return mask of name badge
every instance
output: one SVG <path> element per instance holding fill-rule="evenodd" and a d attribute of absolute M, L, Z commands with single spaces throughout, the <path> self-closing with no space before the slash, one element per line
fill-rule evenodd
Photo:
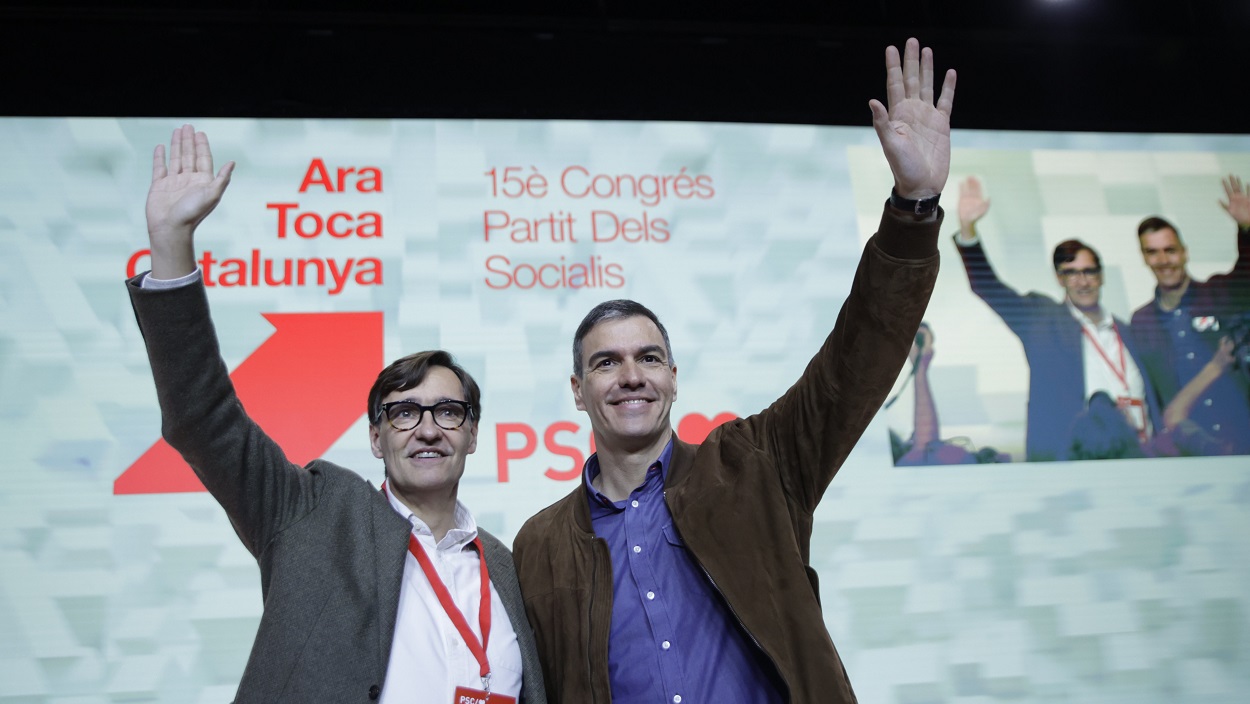
<path fill-rule="evenodd" d="M 496 693 L 489 693 L 483 690 L 474 689 L 466 687 L 457 687 L 454 692 L 453 700 L 453 704 L 516 704 L 516 699 L 512 697 Z"/>
<path fill-rule="evenodd" d="M 1196 316 L 1191 319 L 1192 328 L 1197 332 L 1218 332 L 1220 329 L 1219 320 L 1214 316 Z"/>

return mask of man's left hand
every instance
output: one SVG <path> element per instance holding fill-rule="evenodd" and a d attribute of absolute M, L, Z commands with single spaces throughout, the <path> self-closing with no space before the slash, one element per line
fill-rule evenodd
<path fill-rule="evenodd" d="M 940 194 L 948 177 L 950 162 L 950 118 L 955 92 L 956 74 L 953 69 L 947 70 L 939 99 L 934 103 L 932 49 L 921 49 L 918 41 L 913 38 L 907 40 L 901 63 L 897 47 L 887 47 L 886 54 L 888 108 L 875 98 L 868 103 L 873 115 L 873 123 L 894 176 L 896 191 L 900 197 L 917 200 Z"/>

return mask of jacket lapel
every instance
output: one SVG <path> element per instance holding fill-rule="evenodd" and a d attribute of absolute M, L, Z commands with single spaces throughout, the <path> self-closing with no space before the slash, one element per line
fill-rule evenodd
<path fill-rule="evenodd" d="M 396 623 L 399 597 L 407 552 L 408 537 L 411 532 L 411 525 L 395 512 L 384 495 L 379 492 L 371 504 L 375 551 L 376 587 L 378 615 L 379 658 L 384 671 L 388 661 Z"/>

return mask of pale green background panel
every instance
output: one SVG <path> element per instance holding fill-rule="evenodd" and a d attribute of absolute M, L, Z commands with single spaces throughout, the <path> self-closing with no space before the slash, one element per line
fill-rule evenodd
<path fill-rule="evenodd" d="M 588 431 L 568 392 L 571 334 L 582 313 L 605 297 L 632 296 L 657 309 L 671 331 L 682 385 L 677 414 L 754 413 L 790 385 L 829 330 L 891 183 L 871 129 L 713 124 L 445 121 L 201 120 L 219 159 L 239 162 L 228 196 L 201 229 L 200 246 L 224 257 L 379 258 L 386 280 L 381 286 L 209 289 L 228 364 L 234 368 L 272 333 L 264 312 L 382 311 L 386 359 L 435 345 L 453 349 L 484 386 L 485 425 L 461 492 L 483 525 L 509 541 L 525 518 L 574 487 L 542 476 L 570 461 L 541 447 L 542 429 L 564 419 L 579 425 L 566 444 L 585 449 Z M 1 119 L 0 129 L 0 428 L 7 459 L 0 480 L 0 703 L 221 702 L 232 697 L 262 608 L 256 566 L 207 494 L 113 496 L 112 483 L 159 435 L 159 415 L 143 349 L 122 285 L 126 259 L 145 244 L 142 207 L 153 147 L 180 123 L 172 120 Z M 870 428 L 819 507 L 812 551 L 829 628 L 862 701 L 875 703 L 1100 702 L 1240 702 L 1250 683 L 1246 588 L 1250 580 L 1250 480 L 1242 460 L 1174 460 L 894 470 L 886 430 L 911 427 L 907 394 Z M 1149 295 L 1151 280 L 1133 246 L 1135 220 L 1156 210 L 1176 220 L 1191 247 L 1194 273 L 1205 276 L 1231 264 L 1231 224 L 1215 204 L 1220 174 L 1250 175 L 1250 138 L 955 132 L 954 172 L 943 203 L 953 208 L 956 180 L 972 172 L 984 178 L 994 203 L 983 230 L 1003 277 L 1018 287 L 1054 293 L 1048 247 L 1075 229 L 1099 248 L 1110 266 L 1108 302 L 1122 317 Z M 968 289 L 950 239 L 951 218 L 940 241 L 944 265 L 928 316 L 939 336 L 933 379 L 945 431 L 1020 454 L 1027 383 L 1018 342 Z M 708 174 L 716 184 L 715 198 L 644 205 L 631 198 L 491 200 L 484 172 L 511 164 L 551 176 L 573 163 L 606 174 Z M 481 220 L 489 208 L 533 218 L 564 210 L 585 224 L 595 209 L 667 219 L 673 236 L 665 243 L 484 241 Z M 493 290 L 483 264 L 492 255 L 532 263 L 602 260 L 621 264 L 628 282 L 622 289 Z M 301 212 L 381 212 L 385 236 L 376 240 L 277 238 L 274 202 L 299 202 Z M 374 165 L 384 172 L 383 193 L 298 193 L 299 183 L 314 156 L 333 167 Z M 510 482 L 497 482 L 496 423 L 529 423 L 539 435 L 540 450 L 510 464 Z M 363 416 L 333 444 L 326 456 L 379 482 Z M 315 380 L 284 395 L 315 396 Z"/>

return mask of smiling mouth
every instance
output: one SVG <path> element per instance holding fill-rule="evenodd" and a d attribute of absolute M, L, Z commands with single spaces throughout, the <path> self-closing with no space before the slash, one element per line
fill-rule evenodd
<path fill-rule="evenodd" d="M 610 403 L 611 405 L 622 406 L 628 406 L 641 405 L 650 403 L 650 399 L 627 399 Z"/>
<path fill-rule="evenodd" d="M 436 450 L 421 450 L 409 454 L 409 458 L 418 459 L 440 458 L 444 456 L 443 453 Z"/>

